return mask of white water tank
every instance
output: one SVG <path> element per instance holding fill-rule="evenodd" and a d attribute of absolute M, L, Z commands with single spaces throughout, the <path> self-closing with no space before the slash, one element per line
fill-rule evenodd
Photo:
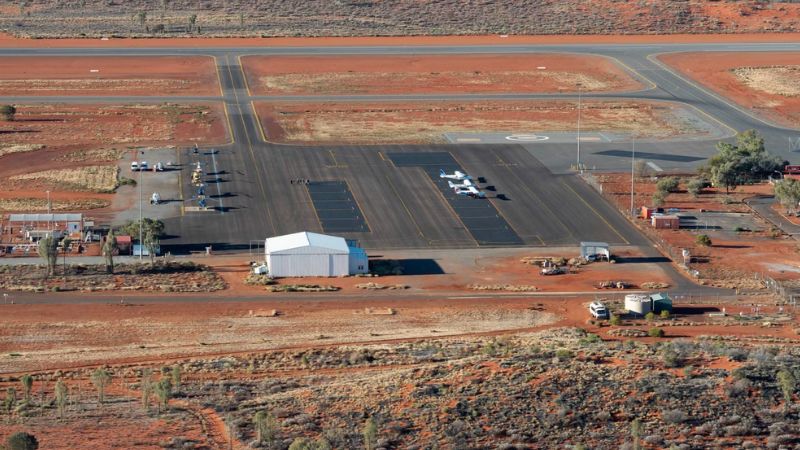
<path fill-rule="evenodd" d="M 625 296 L 624 305 L 625 309 L 631 313 L 642 315 L 645 315 L 652 310 L 652 305 L 650 297 L 646 295 L 638 294 L 629 294 Z"/>

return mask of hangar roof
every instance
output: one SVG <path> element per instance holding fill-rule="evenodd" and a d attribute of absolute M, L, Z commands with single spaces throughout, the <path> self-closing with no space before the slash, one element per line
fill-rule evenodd
<path fill-rule="evenodd" d="M 291 234 L 273 237 L 266 240 L 265 249 L 267 253 L 276 253 L 301 248 L 312 247 L 329 250 L 338 253 L 349 253 L 349 248 L 344 238 L 335 236 L 326 235 L 310 232 L 301 232 Z"/>

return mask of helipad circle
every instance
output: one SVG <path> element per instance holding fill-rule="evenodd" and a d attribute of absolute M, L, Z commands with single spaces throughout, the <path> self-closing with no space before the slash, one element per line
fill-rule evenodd
<path fill-rule="evenodd" d="M 505 137 L 506 140 L 518 142 L 534 142 L 545 141 L 550 138 L 547 136 L 542 136 L 534 134 L 516 134 L 510 135 Z"/>

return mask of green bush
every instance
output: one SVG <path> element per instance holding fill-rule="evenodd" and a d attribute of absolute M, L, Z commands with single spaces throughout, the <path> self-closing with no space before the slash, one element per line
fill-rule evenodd
<path fill-rule="evenodd" d="M 709 236 L 705 234 L 701 234 L 696 237 L 696 245 L 708 247 L 712 245 L 712 242 Z"/>
<path fill-rule="evenodd" d="M 610 320 L 609 318 L 609 323 L 614 326 L 618 326 L 621 325 L 621 318 L 617 315 L 611 315 Z"/>
<path fill-rule="evenodd" d="M 659 338 L 663 337 L 665 333 L 664 332 L 660 327 L 652 327 L 648 332 L 649 337 L 654 337 Z"/>
<path fill-rule="evenodd" d="M 661 311 L 660 316 L 663 319 L 669 319 L 671 314 L 670 313 L 667 309 Z"/>
<path fill-rule="evenodd" d="M 560 349 L 556 351 L 556 357 L 557 357 L 559 361 L 565 361 L 570 359 L 574 356 L 572 352 L 566 349 Z"/>
<path fill-rule="evenodd" d="M 679 186 L 679 179 L 675 177 L 667 177 L 661 179 L 657 182 L 656 187 L 657 191 L 668 193 L 677 191 Z"/>
<path fill-rule="evenodd" d="M 649 321 L 653 321 L 655 318 L 655 313 L 651 311 L 652 312 L 648 312 L 645 316 L 645 319 Z"/>

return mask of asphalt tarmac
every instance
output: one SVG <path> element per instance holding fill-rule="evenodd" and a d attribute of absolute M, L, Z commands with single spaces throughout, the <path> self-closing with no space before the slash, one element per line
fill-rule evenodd
<path fill-rule="evenodd" d="M 664 170 L 691 170 L 713 154 L 718 138 L 730 139 L 737 130 L 756 129 L 765 137 L 769 150 L 796 163 L 800 132 L 771 124 L 680 76 L 651 58 L 654 54 L 679 51 L 799 51 L 800 43 L 758 44 L 534 45 L 493 46 L 245 48 L 71 49 L 0 49 L 0 57 L 26 56 L 113 55 L 210 55 L 216 58 L 223 96 L 211 97 L 0 97 L 0 103 L 73 103 L 110 102 L 119 103 L 221 101 L 226 105 L 233 144 L 212 150 L 205 148 L 197 155 L 187 149 L 181 153 L 181 163 L 203 165 L 209 211 L 191 211 L 197 204 L 196 189 L 190 185 L 187 170 L 182 181 L 185 213 L 166 220 L 169 237 L 162 242 L 164 247 L 179 253 L 211 246 L 217 250 L 242 250 L 260 244 L 265 237 L 305 230 L 340 234 L 373 249 L 408 248 L 459 248 L 514 245 L 573 245 L 589 239 L 618 244 L 646 245 L 646 241 L 617 211 L 569 170 L 577 161 L 577 145 L 569 139 L 502 144 L 468 143 L 437 145 L 328 146 L 324 147 L 274 145 L 263 140 L 252 100 L 455 100 L 572 98 L 576 95 L 494 94 L 459 95 L 254 97 L 249 94 L 238 57 L 243 55 L 438 54 L 567 52 L 596 54 L 616 58 L 633 75 L 650 87 L 636 92 L 584 95 L 585 100 L 608 97 L 674 101 L 692 109 L 717 129 L 712 139 L 694 138 L 682 141 L 642 139 L 634 145 L 622 139 L 582 142 L 580 160 L 584 167 L 601 170 L 628 170 L 632 151 Z M 434 176 L 445 162 L 485 180 L 486 199 L 455 198 Z M 432 164 L 394 164 L 398 154 L 436 153 Z M 330 199 L 332 188 L 340 197 Z M 309 184 L 292 182 L 299 179 L 309 180 Z"/>

